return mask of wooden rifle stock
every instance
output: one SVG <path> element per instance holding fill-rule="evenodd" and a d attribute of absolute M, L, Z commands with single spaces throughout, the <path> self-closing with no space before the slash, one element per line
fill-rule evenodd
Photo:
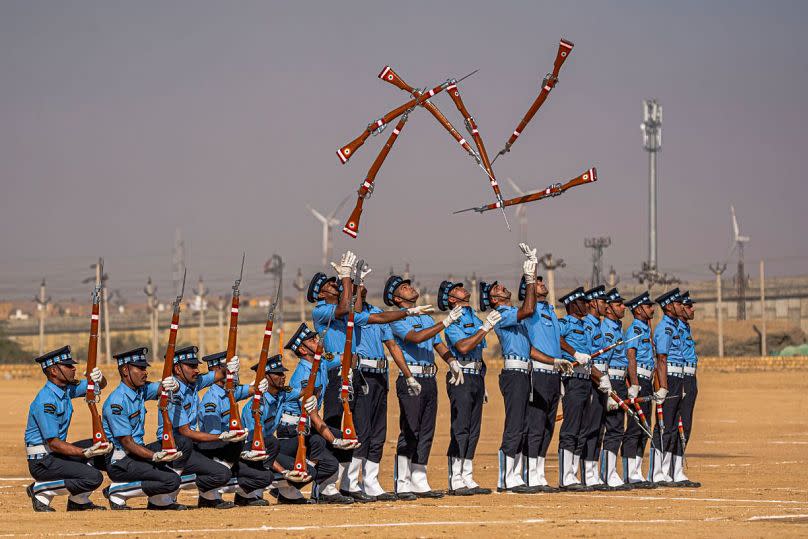
<path fill-rule="evenodd" d="M 266 449 L 261 418 L 261 402 L 264 395 L 259 388 L 260 383 L 266 377 L 266 365 L 268 360 L 275 315 L 275 309 L 278 303 L 281 292 L 281 282 L 279 278 L 278 289 L 275 298 L 269 309 L 258 364 L 256 368 L 256 373 L 254 385 L 254 394 L 251 406 L 251 412 L 254 422 L 253 440 L 251 447 L 252 450 L 263 455 L 266 454 Z"/>
<path fill-rule="evenodd" d="M 168 344 L 166 350 L 161 381 L 171 376 L 173 368 L 173 361 L 179 324 L 180 307 L 184 293 L 185 279 L 184 274 L 181 294 L 176 299 L 173 306 L 173 312 L 170 327 Z M 172 455 L 177 452 L 176 444 L 173 433 L 173 426 L 168 409 L 170 402 L 170 396 L 168 391 L 161 384 L 161 391 L 158 406 L 163 421 L 162 444 L 161 450 Z"/>
<path fill-rule="evenodd" d="M 90 411 L 92 428 L 92 444 L 101 443 L 103 448 L 108 446 L 109 442 L 103 429 L 102 420 L 97 408 L 98 398 L 94 381 L 90 377 L 90 373 L 96 368 L 97 360 L 100 302 L 102 284 L 100 282 L 94 289 L 92 297 L 92 306 L 90 330 L 86 371 L 87 385 L 85 400 Z M 103 268 L 99 272 L 103 277 Z"/>
<path fill-rule="evenodd" d="M 306 456 L 307 451 L 305 438 L 307 433 L 308 413 L 303 404 L 314 394 L 316 379 L 320 366 L 321 359 L 324 349 L 324 333 L 318 343 L 314 358 L 313 359 L 306 387 L 301 392 L 301 412 L 297 427 L 298 444 L 294 466 L 294 471 L 303 472 L 307 471 Z"/>
<path fill-rule="evenodd" d="M 377 173 L 393 146 L 408 119 L 408 115 L 406 112 L 396 125 L 385 144 L 380 151 L 370 168 L 366 177 L 359 190 L 356 205 L 343 228 L 343 232 L 352 237 L 357 238 L 359 226 L 364 200 L 369 197 L 372 192 Z"/>
<path fill-rule="evenodd" d="M 348 440 L 357 440 L 356 431 L 350 406 L 352 392 L 350 375 L 353 357 L 353 346 L 352 341 L 353 337 L 355 314 L 355 304 L 361 277 L 361 272 L 364 267 L 364 260 L 359 260 L 355 266 L 352 286 L 350 307 L 346 327 L 345 343 L 341 360 L 341 399 L 343 408 L 342 427 L 342 438 Z"/>
<path fill-rule="evenodd" d="M 238 322 L 240 295 L 239 288 L 241 279 L 243 275 L 244 258 L 243 256 L 241 274 L 238 280 L 234 283 L 231 305 L 229 330 L 226 354 L 226 361 L 229 362 L 236 354 L 238 331 Z M 240 416 L 238 403 L 235 398 L 235 381 L 234 376 L 230 371 L 226 369 L 225 391 L 229 402 L 229 430 L 240 434 L 244 432 Z"/>

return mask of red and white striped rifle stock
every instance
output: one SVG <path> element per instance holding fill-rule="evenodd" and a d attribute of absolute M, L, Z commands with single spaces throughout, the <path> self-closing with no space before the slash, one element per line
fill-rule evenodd
<path fill-rule="evenodd" d="M 346 326 L 345 339 L 345 343 L 341 360 L 341 389 L 340 398 L 342 402 L 343 409 L 342 426 L 342 438 L 346 440 L 357 440 L 356 431 L 350 406 L 350 402 L 353 398 L 353 392 L 350 376 L 353 358 L 353 343 L 352 343 L 354 327 L 356 297 L 360 283 L 360 276 L 361 272 L 364 267 L 364 260 L 359 260 L 356 264 L 353 271 L 353 278 L 350 307 Z"/>
<path fill-rule="evenodd" d="M 539 109 L 543 104 L 558 81 L 558 76 L 561 68 L 574 47 L 573 43 L 562 38 L 560 41 L 552 73 L 548 73 L 545 77 L 542 83 L 542 88 L 539 94 L 515 129 L 503 148 L 495 157 L 492 163 L 500 156 L 510 151 L 512 145 L 524 130 L 527 125 L 532 119 Z"/>
<path fill-rule="evenodd" d="M 162 379 L 168 378 L 172 375 L 174 355 L 179 324 L 180 307 L 183 299 L 187 269 L 183 275 L 183 279 L 180 293 L 176 298 L 173 304 L 173 311 L 170 325 L 169 338 L 166 350 L 162 375 Z M 158 406 L 163 422 L 163 428 L 161 446 L 162 451 L 168 454 L 172 454 L 177 453 L 176 444 L 173 433 L 173 426 L 168 409 L 170 402 L 170 394 L 162 385 Z"/>
<path fill-rule="evenodd" d="M 87 385 L 85 400 L 87 404 L 91 415 L 92 435 L 93 444 L 98 443 L 102 443 L 101 447 L 107 447 L 109 442 L 103 429 L 101 417 L 97 409 L 98 400 L 98 392 L 90 375 L 97 365 L 97 361 L 100 303 L 101 293 L 103 286 L 103 261 L 101 261 L 99 271 L 100 278 L 92 293 L 92 306 L 90 330 L 86 371 Z"/>
<path fill-rule="evenodd" d="M 502 202 L 464 209 L 452 212 L 456 214 L 470 211 L 474 211 L 481 213 L 495 209 L 502 206 L 504 207 L 522 204 L 539 200 L 558 196 L 570 189 L 577 186 L 594 182 L 598 180 L 596 167 L 593 167 L 580 175 L 564 184 L 558 183 L 551 185 L 542 191 L 506 200 Z"/>
<path fill-rule="evenodd" d="M 409 112 L 405 112 L 393 130 L 385 144 L 380 151 L 370 168 L 365 179 L 359 189 L 357 201 L 354 209 L 350 215 L 342 231 L 351 237 L 356 238 L 358 234 L 359 225 L 365 199 L 370 197 L 373 192 L 374 184 L 378 171 L 389 153 L 408 119 Z"/>
<path fill-rule="evenodd" d="M 309 416 L 304 404 L 315 392 L 315 386 L 317 375 L 320 369 L 321 359 L 324 352 L 324 341 L 327 328 L 320 336 L 312 363 L 306 387 L 302 389 L 300 396 L 301 406 L 301 411 L 298 422 L 297 429 L 298 444 L 295 457 L 294 470 L 298 472 L 307 472 L 307 467 L 306 456 L 307 452 L 306 441 L 306 436 L 308 432 L 308 424 Z"/>
<path fill-rule="evenodd" d="M 246 255 L 243 255 L 240 273 L 239 277 L 232 288 L 233 292 L 232 296 L 228 340 L 226 355 L 226 361 L 230 361 L 236 355 L 240 293 L 239 289 L 241 281 L 243 277 L 243 270 Z M 244 429 L 241 421 L 238 402 L 235 398 L 235 381 L 233 373 L 228 370 L 226 372 L 225 390 L 229 403 L 229 431 L 240 435 L 244 433 Z"/>

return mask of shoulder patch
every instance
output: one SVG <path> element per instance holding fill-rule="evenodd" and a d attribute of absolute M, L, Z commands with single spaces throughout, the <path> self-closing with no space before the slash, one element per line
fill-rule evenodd
<path fill-rule="evenodd" d="M 43 408 L 44 412 L 50 414 L 55 415 L 57 410 L 56 405 L 52 403 L 44 403 Z"/>
<path fill-rule="evenodd" d="M 183 406 L 184 411 L 185 410 L 188 411 L 191 407 L 191 403 L 188 403 Z"/>
<path fill-rule="evenodd" d="M 220 416 L 223 417 L 229 416 L 230 414 L 229 410 L 224 410 L 226 411 L 221 412 Z"/>
<path fill-rule="evenodd" d="M 614 337 L 615 336 L 611 333 L 607 333 L 609 332 L 605 333 L 605 336 L 610 339 L 613 339 Z"/>
<path fill-rule="evenodd" d="M 572 332 L 576 334 L 583 335 L 584 335 L 584 331 L 582 330 L 577 329 L 573 329 Z"/>
<path fill-rule="evenodd" d="M 113 415 L 121 415 L 123 411 L 123 407 L 121 405 L 117 404 L 112 404 L 110 407 Z"/>
<path fill-rule="evenodd" d="M 644 339 L 642 339 L 641 342 L 644 343 L 649 343 L 650 341 L 650 339 L 648 338 Z"/>
<path fill-rule="evenodd" d="M 217 408 L 217 404 L 213 402 L 207 402 L 209 403 L 205 403 L 204 407 L 206 412 L 210 413 L 214 413 L 215 412 Z"/>
<path fill-rule="evenodd" d="M 634 329 L 634 333 L 637 334 L 641 334 L 642 332 L 642 330 L 640 328 L 635 326 Z"/>
<path fill-rule="evenodd" d="M 134 419 L 140 416 L 140 411 L 135 411 L 137 412 L 134 412 L 127 417 L 130 419 Z"/>
<path fill-rule="evenodd" d="M 673 329 L 669 327 L 668 327 L 664 329 L 664 332 L 669 335 L 672 335 L 673 333 Z"/>
<path fill-rule="evenodd" d="M 474 326 L 474 324 L 472 323 L 471 323 L 464 324 L 463 328 L 473 328 Z"/>
<path fill-rule="evenodd" d="M 541 313 L 541 317 L 546 319 L 548 320 L 552 320 L 552 317 L 544 313 Z"/>
<path fill-rule="evenodd" d="M 412 328 L 413 327 L 415 329 L 419 329 L 423 327 L 421 324 L 413 324 Z"/>
<path fill-rule="evenodd" d="M 602 336 L 602 334 L 597 334 L 592 337 L 593 342 L 595 340 L 599 340 Z"/>

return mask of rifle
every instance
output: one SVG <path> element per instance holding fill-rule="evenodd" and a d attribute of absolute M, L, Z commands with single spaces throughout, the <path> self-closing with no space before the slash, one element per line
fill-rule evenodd
<path fill-rule="evenodd" d="M 97 405 L 99 400 L 99 394 L 96 390 L 94 381 L 90 378 L 90 374 L 97 364 L 99 320 L 101 292 L 103 285 L 103 259 L 100 262 L 99 274 L 101 276 L 92 293 L 92 306 L 90 330 L 86 371 L 87 385 L 85 400 L 90 411 L 92 428 L 92 438 L 93 444 L 98 443 L 102 443 L 101 447 L 107 447 L 109 442 L 103 429 L 101 417 L 97 409 Z"/>
<path fill-rule="evenodd" d="M 254 422 L 254 426 L 252 446 L 252 450 L 262 455 L 266 455 L 266 449 L 261 418 L 261 403 L 263 395 L 259 388 L 259 384 L 265 377 L 266 366 L 269 354 L 271 337 L 273 330 L 275 311 L 278 303 L 282 288 L 282 281 L 279 277 L 278 289 L 272 304 L 270 306 L 268 312 L 266 325 L 257 367 L 254 385 L 254 395 L 251 406 L 251 412 Z"/>
<path fill-rule="evenodd" d="M 297 428 L 298 444 L 295 459 L 294 470 L 300 472 L 307 472 L 306 454 L 307 452 L 305 437 L 307 432 L 308 413 L 303 405 L 310 397 L 314 395 L 316 378 L 320 368 L 321 358 L 324 352 L 324 339 L 330 325 L 330 319 L 329 324 L 325 331 L 321 333 L 312 363 L 306 387 L 301 392 L 300 398 L 301 402 L 301 413 L 298 422 Z"/>
<path fill-rule="evenodd" d="M 350 373 L 353 359 L 352 344 L 355 314 L 355 303 L 361 276 L 361 272 L 364 267 L 364 260 L 359 260 L 354 268 L 353 282 L 349 314 L 346 326 L 345 343 L 341 360 L 341 393 L 340 398 L 342 402 L 343 409 L 342 428 L 342 438 L 348 440 L 357 440 L 353 418 L 350 406 L 350 401 L 353 400 L 353 391 L 351 385 Z"/>
<path fill-rule="evenodd" d="M 652 434 L 646 421 L 643 420 L 632 410 L 628 406 L 613 389 L 609 394 L 609 397 L 617 403 L 619 407 L 637 423 L 640 428 L 651 440 L 651 444 L 653 448 Z"/>
<path fill-rule="evenodd" d="M 406 111 L 393 130 L 384 146 L 382 148 L 371 166 L 364 181 L 360 187 L 357 200 L 356 205 L 343 228 L 343 232 L 352 237 L 357 238 L 359 223 L 362 213 L 364 200 L 372 195 L 376 176 L 381 166 L 389 153 L 399 134 L 408 120 L 409 111 Z"/>
<path fill-rule="evenodd" d="M 380 134 L 386 127 L 391 122 L 409 110 L 415 107 L 426 103 L 428 99 L 447 88 L 455 79 L 449 79 L 427 92 L 419 93 L 415 98 L 392 110 L 378 119 L 368 124 L 364 132 L 358 137 L 344 146 L 337 150 L 337 154 L 342 164 L 345 164 L 364 143 L 371 134 L 376 135 Z M 476 70 L 460 79 L 460 81 L 476 73 Z M 379 75 L 380 79 L 385 72 L 384 71 Z"/>
<path fill-rule="evenodd" d="M 180 307 L 184 293 L 185 283 L 187 273 L 187 269 L 184 271 L 181 289 L 173 304 L 173 312 L 170 327 L 168 345 L 167 345 L 163 368 L 162 379 L 171 376 L 173 368 L 173 361 L 179 322 Z M 161 386 L 161 392 L 158 404 L 158 410 L 160 411 L 163 422 L 162 444 L 161 449 L 168 454 L 172 454 L 177 453 L 176 444 L 173 433 L 173 427 L 169 413 L 168 408 L 170 401 L 170 395 L 168 391 Z"/>
<path fill-rule="evenodd" d="M 683 422 L 680 414 L 678 418 L 678 424 L 677 428 L 680 441 L 682 445 L 683 457 L 684 464 L 686 465 L 687 463 L 685 455 L 685 450 L 687 445 L 687 441 L 684 432 Z"/>
<path fill-rule="evenodd" d="M 640 337 L 642 335 L 637 335 L 625 341 L 623 339 L 619 339 L 615 342 L 605 347 L 594 352 L 590 355 L 590 359 L 593 359 L 610 351 L 618 346 L 628 343 Z M 575 367 L 580 365 L 579 361 L 574 361 L 572 365 Z"/>
<path fill-rule="evenodd" d="M 655 403 L 655 408 L 657 420 L 657 425 L 659 426 L 660 436 L 660 448 L 664 448 L 664 443 L 663 439 L 665 427 L 664 417 L 662 405 L 659 403 Z M 655 392 L 659 389 L 660 385 L 659 380 L 656 369 L 655 368 L 653 375 L 653 380 L 652 384 Z M 654 351 L 656 356 L 655 349 Z"/>
<path fill-rule="evenodd" d="M 239 311 L 240 293 L 239 289 L 243 274 L 244 265 L 246 254 L 243 254 L 240 275 L 232 288 L 233 292 L 231 306 L 230 322 L 226 355 L 226 361 L 230 361 L 236 354 L 236 350 L 238 331 L 238 315 Z M 227 395 L 229 403 L 229 431 L 238 433 L 239 435 L 244 433 L 244 429 L 241 422 L 238 403 L 235 398 L 235 383 L 234 376 L 228 369 L 226 372 L 225 391 Z"/>
<path fill-rule="evenodd" d="M 495 203 L 456 211 L 452 212 L 456 214 L 470 211 L 474 211 L 481 213 L 498 208 L 527 203 L 547 198 L 559 196 L 567 190 L 577 186 L 594 182 L 598 180 L 596 167 L 592 167 L 577 177 L 563 184 L 559 183 L 552 184 L 545 189 L 541 191 Z"/>
<path fill-rule="evenodd" d="M 492 162 L 496 160 L 499 156 L 509 152 L 512 145 L 524 130 L 526 126 L 531 120 L 543 104 L 558 81 L 558 76 L 561 68 L 574 46 L 572 42 L 565 40 L 561 37 L 552 73 L 548 73 L 544 78 L 541 91 L 513 132 L 503 149 L 497 154 Z"/>

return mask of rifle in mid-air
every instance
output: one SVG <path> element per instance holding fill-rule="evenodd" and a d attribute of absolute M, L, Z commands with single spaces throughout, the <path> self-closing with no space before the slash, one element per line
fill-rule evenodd
<path fill-rule="evenodd" d="M 229 362 L 236 355 L 240 293 L 240 283 L 243 277 L 244 264 L 246 255 L 244 254 L 242 260 L 240 274 L 239 278 L 234 283 L 232 296 L 228 340 L 226 354 L 226 361 Z M 226 370 L 225 390 L 229 403 L 229 431 L 239 435 L 244 434 L 244 429 L 241 421 L 238 402 L 235 397 L 235 382 L 234 375 L 228 370 Z"/>
<path fill-rule="evenodd" d="M 180 292 L 173 304 L 173 312 L 170 327 L 168 344 L 166 350 L 162 375 L 163 380 L 171 376 L 173 368 L 173 361 L 179 324 L 180 307 L 183 299 L 187 269 L 184 273 Z M 165 388 L 161 386 L 161 392 L 158 403 L 158 407 L 163 421 L 163 428 L 161 446 L 162 451 L 168 454 L 178 453 L 173 433 L 173 427 L 168 408 L 170 401 L 170 394 Z"/>
<path fill-rule="evenodd" d="M 101 276 L 92 293 L 92 307 L 86 371 L 87 385 L 85 400 L 90 411 L 92 428 L 92 444 L 101 443 L 101 447 L 107 447 L 109 442 L 103 429 L 102 420 L 97 408 L 99 397 L 99 392 L 90 376 L 91 372 L 96 368 L 97 362 L 99 323 L 101 292 L 103 287 L 103 259 L 99 264 L 99 275 Z"/>

